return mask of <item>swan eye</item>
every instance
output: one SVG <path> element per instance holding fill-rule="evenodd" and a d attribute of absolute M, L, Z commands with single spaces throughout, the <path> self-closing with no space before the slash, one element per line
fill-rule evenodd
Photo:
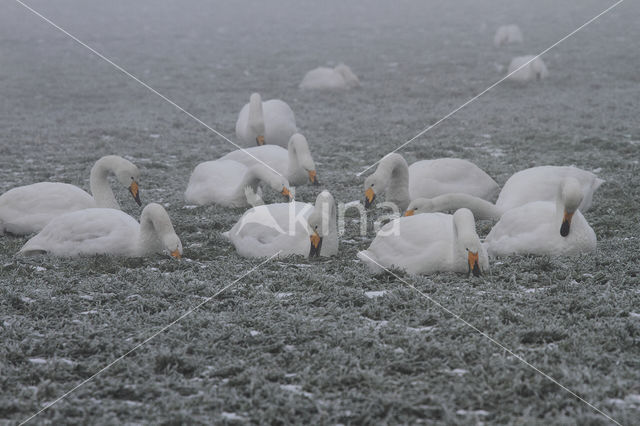
<path fill-rule="evenodd" d="M 315 225 L 314 229 L 317 229 L 318 227 L 318 225 Z"/>

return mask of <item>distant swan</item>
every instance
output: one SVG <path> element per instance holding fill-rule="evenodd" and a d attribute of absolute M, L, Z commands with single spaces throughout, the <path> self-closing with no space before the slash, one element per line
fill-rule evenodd
<path fill-rule="evenodd" d="M 309 90 L 344 90 L 357 87 L 360 85 L 358 78 L 347 65 L 341 64 L 334 68 L 320 67 L 307 72 L 299 86 L 300 89 Z"/>
<path fill-rule="evenodd" d="M 246 207 L 250 205 L 247 199 L 246 189 L 250 188 L 253 194 L 257 194 L 259 182 L 264 182 L 287 198 L 292 198 L 289 189 L 289 184 L 285 177 L 279 175 L 262 164 L 256 164 L 250 167 L 236 161 L 228 160 L 216 160 L 198 164 L 191 175 L 185 195 L 185 201 L 199 205 L 216 204 L 231 207 Z"/>
<path fill-rule="evenodd" d="M 366 264 L 371 272 L 376 273 L 382 272 L 383 268 L 398 268 L 412 274 L 428 274 L 447 271 L 472 274 L 476 277 L 489 270 L 488 256 L 476 232 L 474 216 L 468 209 L 460 209 L 452 215 L 436 213 L 397 218 L 382 227 L 368 249 L 358 253 L 358 258 Z"/>
<path fill-rule="evenodd" d="M 280 257 L 292 255 L 302 255 L 306 257 L 327 256 L 332 256 L 338 253 L 338 242 L 335 201 L 328 191 L 323 191 L 317 197 L 315 205 L 298 202 L 273 204 L 255 207 L 247 211 L 231 230 L 223 234 L 232 242 L 239 254 L 245 257 L 268 257 L 280 252 Z"/>
<path fill-rule="evenodd" d="M 485 244 L 490 256 L 500 256 L 514 254 L 560 255 L 573 255 L 585 252 L 590 252 L 596 250 L 596 235 L 578 209 L 583 199 L 583 192 L 577 179 L 570 177 L 564 180 L 558 188 L 556 202 L 542 201 L 529 203 L 506 212 L 486 237 Z"/>
<path fill-rule="evenodd" d="M 402 211 L 407 208 L 411 200 L 420 197 L 429 198 L 448 193 L 465 193 L 485 199 L 493 199 L 499 190 L 498 184 L 488 175 L 474 164 L 466 160 L 451 158 L 418 161 L 409 166 L 403 157 L 395 152 L 384 157 L 373 174 L 367 177 L 364 183 L 365 197 L 365 206 L 369 207 L 373 202 L 377 194 L 384 192 L 387 201 L 394 202 Z"/>
<path fill-rule="evenodd" d="M 540 57 L 536 57 L 532 55 L 524 56 L 514 58 L 509 65 L 508 70 L 509 79 L 514 81 L 523 82 L 534 80 L 539 80 L 548 77 L 548 71 L 546 65 Z"/>
<path fill-rule="evenodd" d="M 55 217 L 72 211 L 95 207 L 121 209 L 108 182 L 108 175 L 114 174 L 121 185 L 126 186 L 136 202 L 140 205 L 139 188 L 139 170 L 132 162 L 118 156 L 110 155 L 99 159 L 91 169 L 90 180 L 90 188 L 93 196 L 76 186 L 64 183 L 50 182 L 44 182 L 13 188 L 0 196 L 0 236 L 5 232 L 16 235 L 25 235 L 38 232 Z"/>
<path fill-rule="evenodd" d="M 131 257 L 139 257 L 158 252 L 164 252 L 178 258 L 182 255 L 182 245 L 164 208 L 158 204 L 151 203 L 142 210 L 140 224 L 133 218 L 120 210 L 100 208 L 91 208 L 72 212 L 56 217 L 46 225 L 42 231 L 32 238 L 24 245 L 19 254 L 25 255 L 48 254 L 61 257 L 70 257 L 103 254 Z"/>
<path fill-rule="evenodd" d="M 289 105 L 278 99 L 274 99 L 263 102 L 259 93 L 253 93 L 250 97 L 250 102 L 244 105 L 239 114 L 236 124 L 236 137 L 240 145 L 244 147 L 260 146 L 265 144 L 278 145 L 286 148 L 292 135 L 298 132 L 294 114 Z"/>
<path fill-rule="evenodd" d="M 290 138 L 287 149 L 274 145 L 267 145 L 248 148 L 234 151 L 220 158 L 220 160 L 233 160 L 241 163 L 248 167 L 257 164 L 265 163 L 286 178 L 292 186 L 304 184 L 307 180 L 314 184 L 318 184 L 315 165 L 309 149 L 308 143 L 306 139 L 303 135 L 296 133 Z"/>
<path fill-rule="evenodd" d="M 447 194 L 429 199 L 425 198 L 418 198 L 412 201 L 405 214 L 410 215 L 420 213 L 452 211 L 462 208 L 469 208 L 477 219 L 489 219 L 498 220 L 507 211 L 534 201 L 552 201 L 556 198 L 558 188 L 566 178 L 575 178 L 579 183 L 583 194 L 579 208 L 583 211 L 587 211 L 591 206 L 594 193 L 605 180 L 600 179 L 593 173 L 571 166 L 540 166 L 517 172 L 508 179 L 500 193 L 495 204 L 486 201 L 466 194 Z"/>
<path fill-rule="evenodd" d="M 505 44 L 519 43 L 523 43 L 523 38 L 522 33 L 520 29 L 517 25 L 508 25 L 500 26 L 496 32 L 494 38 L 494 46 L 498 47 Z"/>

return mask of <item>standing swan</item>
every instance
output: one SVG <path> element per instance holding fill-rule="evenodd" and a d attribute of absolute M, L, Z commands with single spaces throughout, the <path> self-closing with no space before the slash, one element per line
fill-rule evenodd
<path fill-rule="evenodd" d="M 296 133 L 289 140 L 287 149 L 274 145 L 266 145 L 248 148 L 234 151 L 220 158 L 220 160 L 233 160 L 241 163 L 248 167 L 257 164 L 264 163 L 282 175 L 285 176 L 291 185 L 299 185 L 303 184 L 308 180 L 313 184 L 318 185 L 318 181 L 314 162 L 310 152 L 307 140 L 302 134 Z"/>
<path fill-rule="evenodd" d="M 492 199 L 499 192 L 499 186 L 493 179 L 478 167 L 469 161 L 453 158 L 447 158 L 417 161 L 409 167 L 403 157 L 395 152 L 384 157 L 380 162 L 375 172 L 366 178 L 364 185 L 365 195 L 365 207 L 369 207 L 373 202 L 378 192 L 385 192 L 387 201 L 394 202 L 402 211 L 407 208 L 411 200 L 420 197 L 429 198 L 448 193 L 465 193 L 485 199 Z"/>
<path fill-rule="evenodd" d="M 292 135 L 297 132 L 296 120 L 294 114 L 289 105 L 278 99 L 274 99 L 262 102 L 261 97 L 258 93 L 253 93 L 250 97 L 250 102 L 244 105 L 239 114 L 236 124 L 236 137 L 241 146 L 248 147 L 267 144 L 275 145 L 279 145 L 286 148 L 289 141 Z"/>
<path fill-rule="evenodd" d="M 247 192 L 256 195 L 259 183 L 263 181 L 289 199 L 292 198 L 289 188 L 289 182 L 282 176 L 277 174 L 262 164 L 256 164 L 250 167 L 236 161 L 222 159 L 198 164 L 191 175 L 185 195 L 185 201 L 199 205 L 216 204 L 229 207 L 249 207 Z"/>
<path fill-rule="evenodd" d="M 114 174 L 119 182 L 128 189 L 137 203 L 141 206 L 138 181 L 140 172 L 137 167 L 129 161 L 113 154 L 99 159 L 91 169 L 90 182 L 91 195 L 76 186 L 64 183 L 44 182 L 13 188 L 0 196 L 0 235 L 6 232 L 17 235 L 24 235 L 38 232 L 55 217 L 73 211 L 96 207 L 120 209 L 108 181 L 109 174 Z"/>
<path fill-rule="evenodd" d="M 533 202 L 507 211 L 489 233 L 485 241 L 485 245 L 491 257 L 514 254 L 559 255 L 573 255 L 585 252 L 590 252 L 596 250 L 596 235 L 578 209 L 583 199 L 583 192 L 579 181 L 572 176 L 564 180 L 558 188 L 555 202 L 545 201 Z"/>
<path fill-rule="evenodd" d="M 255 207 L 247 211 L 231 230 L 223 234 L 232 242 L 239 254 L 245 257 L 268 257 L 280 252 L 281 257 L 292 255 L 302 255 L 306 257 L 332 256 L 338 253 L 338 242 L 335 201 L 329 191 L 323 191 L 318 195 L 315 205 L 299 202 L 274 204 Z"/>
<path fill-rule="evenodd" d="M 467 273 L 477 276 L 489 270 L 488 256 L 476 232 L 474 215 L 467 209 L 460 209 L 452 215 L 436 213 L 397 218 L 383 226 L 368 249 L 358 253 L 358 257 L 367 265 L 372 273 L 382 272 L 384 268 L 398 268 L 412 274 L 428 274 L 444 271 Z"/>
<path fill-rule="evenodd" d="M 591 207 L 594 193 L 605 180 L 600 179 L 593 173 L 571 166 L 540 166 L 521 171 L 516 173 L 509 178 L 501 191 L 495 204 L 486 201 L 466 194 L 447 194 L 429 199 L 419 198 L 412 201 L 407 209 L 406 216 L 418 213 L 450 211 L 462 208 L 469 208 L 477 219 L 489 219 L 498 220 L 508 210 L 536 201 L 555 201 L 557 194 L 558 188 L 566 178 L 575 178 L 578 182 L 583 194 L 579 208 L 582 211 L 586 211 Z"/>
<path fill-rule="evenodd" d="M 119 210 L 103 208 L 92 208 L 71 212 L 57 217 L 47 224 L 42 231 L 30 239 L 18 253 L 24 255 L 48 254 L 61 257 L 72 257 L 86 255 L 104 254 L 131 257 L 139 257 L 163 251 L 179 259 L 182 254 L 182 244 L 175 232 L 166 210 L 158 204 L 152 203 L 143 208 L 139 225 L 134 218 Z"/>

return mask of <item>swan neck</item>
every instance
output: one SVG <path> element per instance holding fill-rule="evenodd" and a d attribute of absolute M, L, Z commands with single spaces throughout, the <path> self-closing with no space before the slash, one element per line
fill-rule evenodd
<path fill-rule="evenodd" d="M 90 189 L 96 204 L 96 207 L 103 208 L 108 208 L 121 209 L 115 197 L 112 189 L 108 181 L 108 176 L 115 168 L 114 159 L 110 156 L 100 158 L 91 169 L 90 178 Z"/>
<path fill-rule="evenodd" d="M 455 211 L 461 208 L 465 208 L 470 209 L 476 219 L 481 220 L 499 220 L 503 212 L 495 205 L 487 201 L 471 195 L 460 193 L 452 193 L 438 196 L 430 199 L 434 206 L 434 211 L 444 212 L 445 211 Z"/>
<path fill-rule="evenodd" d="M 263 104 L 260 96 L 256 94 L 251 96 L 249 104 L 249 111 L 247 123 L 248 130 L 250 130 L 259 133 L 264 133 L 264 125 Z"/>
<path fill-rule="evenodd" d="M 390 154 L 381 162 L 376 172 L 381 174 L 382 180 L 388 182 L 385 190 L 387 200 L 396 203 L 401 210 L 406 209 L 410 201 L 409 186 L 409 169 L 406 161 L 400 154 Z"/>

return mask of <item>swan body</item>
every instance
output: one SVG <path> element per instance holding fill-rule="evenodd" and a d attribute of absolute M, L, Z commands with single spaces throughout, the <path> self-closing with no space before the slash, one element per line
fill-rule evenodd
<path fill-rule="evenodd" d="M 165 251 L 175 257 L 182 256 L 182 245 L 164 208 L 158 204 L 152 203 L 143 208 L 140 224 L 133 218 L 120 210 L 105 208 L 92 208 L 66 213 L 51 220 L 42 231 L 30 239 L 18 253 L 23 255 L 46 254 L 63 257 L 104 254 L 132 257 L 144 256 L 152 253 Z"/>
<path fill-rule="evenodd" d="M 278 145 L 286 148 L 290 139 L 293 134 L 297 133 L 297 128 L 294 114 L 288 104 L 278 99 L 274 99 L 263 102 L 258 93 L 253 93 L 250 98 L 250 102 L 243 107 L 240 112 L 236 124 L 236 137 L 241 146 L 248 147 L 267 144 L 274 145 Z"/>
<path fill-rule="evenodd" d="M 418 161 L 409 166 L 401 155 L 392 153 L 384 157 L 380 162 L 375 172 L 366 178 L 364 185 L 365 195 L 365 207 L 370 206 L 378 192 L 385 192 L 386 200 L 395 203 L 402 211 L 407 208 L 411 200 L 420 197 L 429 198 L 448 193 L 465 193 L 485 199 L 493 199 L 499 190 L 498 184 L 488 175 L 474 164 L 466 160 L 451 158 Z"/>
<path fill-rule="evenodd" d="M 447 271 L 466 273 L 472 273 L 476 276 L 489 270 L 488 256 L 476 232 L 473 214 L 468 209 L 460 209 L 452 215 L 440 213 L 423 214 L 414 216 L 397 218 L 383 226 L 368 249 L 358 253 L 358 257 L 368 266 L 370 271 L 374 273 L 382 272 L 383 268 L 398 268 L 412 274 L 428 274 Z"/>
<path fill-rule="evenodd" d="M 548 77 L 548 71 L 546 65 L 540 57 L 535 58 L 536 57 L 532 55 L 513 58 L 508 68 L 508 75 L 517 70 L 513 75 L 509 75 L 509 79 L 514 81 L 523 82 L 534 80 L 539 80 Z M 523 66 L 524 65 L 523 69 L 518 69 Z"/>
<path fill-rule="evenodd" d="M 139 177 L 139 170 L 134 164 L 118 156 L 105 156 L 98 160 L 92 168 L 90 178 L 90 186 L 93 196 L 76 186 L 64 183 L 44 182 L 13 188 L 0 196 L 0 235 L 6 232 L 16 235 L 25 235 L 39 232 L 50 221 L 59 215 L 73 211 L 97 207 L 120 209 L 108 181 L 108 176 L 113 173 L 123 186 L 128 187 L 136 202 L 140 204 L 138 181 Z"/>
<path fill-rule="evenodd" d="M 497 30 L 494 37 L 494 45 L 497 47 L 504 45 L 504 44 L 521 43 L 523 42 L 523 37 L 521 29 L 517 25 L 508 25 L 500 26 Z"/>
<path fill-rule="evenodd" d="M 248 167 L 238 161 L 219 159 L 198 164 L 192 173 L 185 194 L 185 198 L 187 202 L 200 205 L 215 204 L 230 207 L 246 207 L 250 205 L 247 199 L 246 189 L 250 188 L 255 195 L 258 190 L 259 182 L 265 182 L 275 190 L 285 196 L 291 198 L 288 181 L 284 177 L 277 174 L 262 164 L 258 164 Z"/>
<path fill-rule="evenodd" d="M 240 255 L 246 257 L 270 257 L 280 252 L 279 256 L 302 255 L 306 257 L 323 256 L 332 256 L 338 253 L 338 243 L 335 202 L 329 191 L 324 191 L 318 195 L 315 205 L 298 202 L 273 204 L 255 207 L 247 211 L 237 223 L 231 229 L 223 235 L 231 241 Z"/>
<path fill-rule="evenodd" d="M 360 85 L 358 78 L 347 65 L 341 64 L 334 68 L 324 67 L 319 67 L 307 72 L 299 86 L 300 89 L 307 90 L 345 90 L 357 87 Z"/>
<path fill-rule="evenodd" d="M 594 193 L 605 180 L 600 179 L 593 173 L 571 166 L 540 166 L 517 172 L 508 179 L 500 193 L 495 204 L 466 194 L 447 194 L 429 199 L 421 198 L 414 199 L 407 209 L 407 214 L 448 211 L 460 208 L 469 208 L 477 219 L 489 219 L 498 220 L 508 211 L 535 201 L 546 201 L 550 202 L 556 199 L 558 189 L 566 178 L 574 178 L 578 183 L 582 192 L 581 202 L 578 208 L 582 211 L 586 211 L 591 207 Z"/>
<path fill-rule="evenodd" d="M 558 194 L 555 202 L 547 201 L 540 201 L 529 203 L 506 212 L 490 232 L 484 241 L 490 256 L 501 256 L 513 254 L 556 255 L 573 255 L 585 252 L 593 252 L 596 248 L 596 235 L 579 210 L 579 206 L 582 201 L 583 195 L 579 181 L 574 178 L 566 178 L 558 189 Z"/>
<path fill-rule="evenodd" d="M 277 145 L 267 145 L 252 147 L 234 151 L 220 158 L 220 160 L 232 160 L 243 164 L 248 167 L 253 165 L 262 163 L 267 165 L 287 179 L 292 186 L 303 184 L 308 180 L 314 184 L 318 184 L 315 165 L 309 149 L 308 143 L 306 139 L 302 134 L 297 133 L 290 137 L 287 150 Z"/>

